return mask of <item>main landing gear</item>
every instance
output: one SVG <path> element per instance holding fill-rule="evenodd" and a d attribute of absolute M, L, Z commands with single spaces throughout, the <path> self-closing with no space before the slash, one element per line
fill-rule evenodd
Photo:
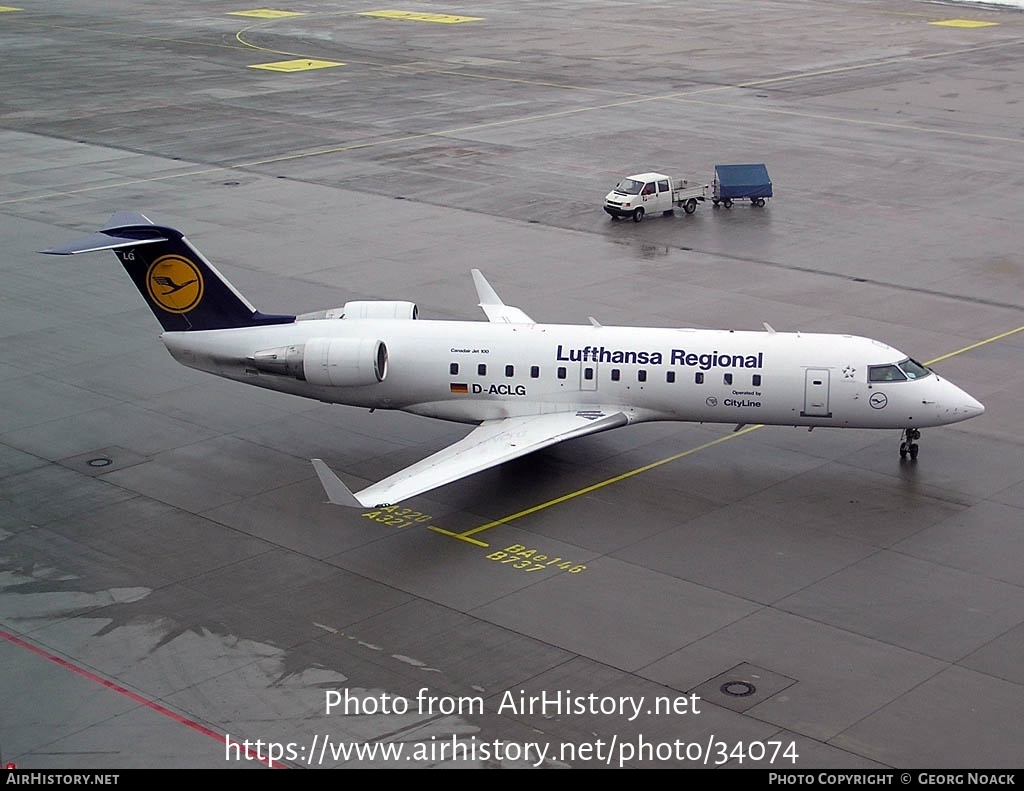
<path fill-rule="evenodd" d="M 901 435 L 902 439 L 899 452 L 901 460 L 905 460 L 909 456 L 913 460 L 917 459 L 919 452 L 919 447 L 916 441 L 920 438 L 921 434 L 920 430 L 915 428 L 905 428 Z"/>

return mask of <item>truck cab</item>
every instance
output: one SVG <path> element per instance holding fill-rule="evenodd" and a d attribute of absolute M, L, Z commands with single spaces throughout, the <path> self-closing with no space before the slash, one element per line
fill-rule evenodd
<path fill-rule="evenodd" d="M 640 222 L 646 213 L 658 211 L 671 212 L 673 208 L 672 180 L 668 175 L 652 172 L 647 172 L 623 178 L 605 198 L 604 209 L 613 219 L 630 217 L 636 222 Z"/>
<path fill-rule="evenodd" d="M 684 209 L 687 214 L 693 213 L 699 201 L 705 201 L 709 185 L 690 186 L 686 179 L 674 178 L 658 172 L 645 172 L 623 178 L 605 198 L 603 208 L 614 219 L 629 217 L 636 222 L 641 222 L 645 215 L 655 211 L 670 215 L 676 207 Z"/>

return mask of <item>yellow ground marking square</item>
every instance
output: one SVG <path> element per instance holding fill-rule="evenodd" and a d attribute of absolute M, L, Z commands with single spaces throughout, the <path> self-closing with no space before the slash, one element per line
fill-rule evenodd
<path fill-rule="evenodd" d="M 292 60 L 250 65 L 249 68 L 261 69 L 280 72 L 297 72 L 311 70 L 328 68 L 345 65 L 341 62 L 305 59 Z"/>
<path fill-rule="evenodd" d="M 304 13 L 270 9 L 255 9 L 246 11 L 228 12 L 228 15 L 234 15 L 248 17 L 265 18 L 263 19 L 283 18 L 304 15 Z"/>
<path fill-rule="evenodd" d="M 479 21 L 483 18 L 464 16 L 460 16 L 391 10 L 381 10 L 368 12 L 359 12 L 359 15 L 373 17 L 438 23 L 445 24 L 454 24 L 472 21 Z"/>
<path fill-rule="evenodd" d="M 0 13 L 5 12 L 21 11 L 24 9 L 14 7 L 0 6 Z"/>
<path fill-rule="evenodd" d="M 1000 23 L 973 20 L 959 19 L 951 19 L 928 23 L 933 25 L 966 28 L 977 28 L 997 25 Z"/>

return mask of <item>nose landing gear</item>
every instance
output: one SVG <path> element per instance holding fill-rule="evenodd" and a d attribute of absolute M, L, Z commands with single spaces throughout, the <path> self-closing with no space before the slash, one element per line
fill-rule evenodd
<path fill-rule="evenodd" d="M 920 438 L 921 433 L 919 429 L 913 428 L 905 428 L 902 434 L 902 439 L 899 452 L 901 460 L 905 460 L 909 454 L 911 460 L 916 460 L 919 452 L 919 447 L 916 441 Z"/>

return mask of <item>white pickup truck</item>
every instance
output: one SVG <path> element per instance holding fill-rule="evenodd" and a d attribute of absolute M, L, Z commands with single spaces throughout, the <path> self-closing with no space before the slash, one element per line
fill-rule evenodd
<path fill-rule="evenodd" d="M 623 179 L 605 196 L 604 209 L 614 220 L 625 217 L 631 217 L 637 223 L 641 222 L 645 214 L 658 211 L 664 214 L 671 214 L 675 208 L 682 208 L 687 214 L 691 214 L 696 210 L 698 202 L 704 202 L 709 195 L 710 185 L 690 185 L 686 179 L 674 178 L 657 172 L 647 172 L 633 175 Z"/>

